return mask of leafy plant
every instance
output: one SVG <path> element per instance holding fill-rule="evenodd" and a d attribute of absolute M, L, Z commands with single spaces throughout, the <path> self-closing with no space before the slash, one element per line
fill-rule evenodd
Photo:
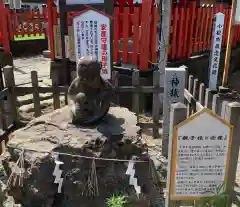
<path fill-rule="evenodd" d="M 225 192 L 225 185 L 223 184 L 217 187 L 215 196 L 214 196 L 207 200 L 200 201 L 198 205 L 196 206 L 201 207 L 226 207 L 230 201 L 231 198 L 232 202 L 232 203 L 238 205 L 236 206 L 240 206 L 240 201 L 238 197 L 238 193 L 234 193 L 231 197 L 228 193 Z"/>
<path fill-rule="evenodd" d="M 108 207 L 124 207 L 125 205 L 126 204 L 127 204 L 126 196 L 120 195 L 114 195 L 106 200 L 108 201 L 106 202 Z"/>

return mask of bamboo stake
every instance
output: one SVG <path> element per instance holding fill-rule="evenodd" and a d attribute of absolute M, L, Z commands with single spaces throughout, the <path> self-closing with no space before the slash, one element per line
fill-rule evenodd
<path fill-rule="evenodd" d="M 222 84 L 223 87 L 226 86 L 228 77 L 229 67 L 230 63 L 231 47 L 232 40 L 233 24 L 233 19 L 235 15 L 236 10 L 237 0 L 232 0 L 231 12 L 230 15 L 228 31 L 227 45 L 225 57 L 224 71 L 223 75 Z"/>

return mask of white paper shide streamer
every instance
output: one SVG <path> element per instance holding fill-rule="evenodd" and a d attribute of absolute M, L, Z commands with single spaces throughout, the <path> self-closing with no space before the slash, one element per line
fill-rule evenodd
<path fill-rule="evenodd" d="M 60 170 L 59 166 L 64 164 L 63 162 L 59 161 L 59 155 L 55 155 L 54 158 L 55 156 L 55 168 L 53 174 L 55 177 L 54 183 L 58 184 L 58 193 L 61 193 L 61 190 L 63 182 L 63 178 L 61 178 L 62 172 L 64 171 Z"/>
<path fill-rule="evenodd" d="M 129 184 L 134 186 L 137 196 L 139 196 L 141 192 L 141 187 L 139 186 L 137 182 L 137 178 L 133 177 L 135 176 L 135 170 L 134 168 L 135 162 L 132 160 L 128 162 L 128 167 L 126 173 L 126 175 L 130 175 Z"/>

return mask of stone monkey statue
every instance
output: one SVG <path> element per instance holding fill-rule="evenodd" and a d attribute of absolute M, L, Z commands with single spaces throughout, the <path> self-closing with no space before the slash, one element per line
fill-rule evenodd
<path fill-rule="evenodd" d="M 111 100 L 113 95 L 113 87 L 110 82 L 103 80 L 100 74 L 101 68 L 99 61 L 95 57 L 90 56 L 80 58 L 77 64 L 77 76 L 72 82 L 68 90 L 68 103 L 70 107 L 71 112 L 72 120 L 74 124 L 93 124 L 101 120 L 107 113 L 109 109 Z"/>

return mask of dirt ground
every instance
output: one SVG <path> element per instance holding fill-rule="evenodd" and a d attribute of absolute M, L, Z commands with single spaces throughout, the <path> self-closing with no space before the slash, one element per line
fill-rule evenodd
<path fill-rule="evenodd" d="M 29 84 L 30 81 L 31 83 L 31 71 L 33 71 L 33 70 L 37 71 L 38 75 L 40 81 L 45 80 L 49 80 L 50 74 L 50 60 L 47 58 L 45 58 L 41 55 L 37 55 L 39 56 L 31 56 L 23 58 L 15 58 L 14 61 L 14 66 L 15 84 L 18 85 Z"/>

